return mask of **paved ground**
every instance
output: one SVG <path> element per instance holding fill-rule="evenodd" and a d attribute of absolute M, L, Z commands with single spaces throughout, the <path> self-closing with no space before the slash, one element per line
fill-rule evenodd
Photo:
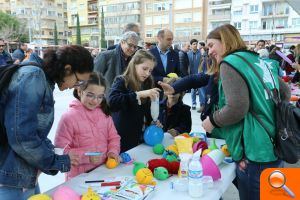
<path fill-rule="evenodd" d="M 55 132 L 57 125 L 59 119 L 62 113 L 67 109 L 69 102 L 73 99 L 72 92 L 73 91 L 69 90 L 62 92 L 55 90 L 54 94 L 56 103 L 55 104 L 55 119 L 54 124 L 49 135 L 49 139 L 53 140 L 55 136 Z M 40 176 L 39 181 L 42 193 L 43 192 L 44 192 L 64 182 L 64 175 L 60 173 L 58 175 L 54 176 L 50 176 L 43 174 Z M 192 111 L 192 131 L 203 131 L 203 129 L 201 125 L 200 114 L 195 111 Z M 237 200 L 239 199 L 237 190 L 233 184 L 231 184 L 231 185 L 224 194 L 223 197 L 224 200 Z M 184 98 L 184 102 L 189 105 L 191 105 L 191 99 L 190 94 L 186 94 Z M 287 167 L 300 167 L 300 162 L 296 163 L 298 164 L 292 165 L 287 165 Z"/>

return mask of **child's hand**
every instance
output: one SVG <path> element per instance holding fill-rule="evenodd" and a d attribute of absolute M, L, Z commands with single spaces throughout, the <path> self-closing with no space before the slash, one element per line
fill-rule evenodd
<path fill-rule="evenodd" d="M 166 132 L 170 133 L 173 137 L 177 137 L 175 136 L 179 135 L 179 132 L 175 129 L 170 129 Z"/>
<path fill-rule="evenodd" d="M 115 159 L 118 163 L 120 163 L 120 159 L 119 155 L 116 154 L 112 152 L 109 152 L 107 155 L 108 159 L 109 158 Z"/>
<path fill-rule="evenodd" d="M 97 156 L 89 156 L 89 159 L 90 163 L 94 164 L 98 164 L 99 163 L 101 159 L 101 155 Z"/>
<path fill-rule="evenodd" d="M 166 83 L 159 81 L 158 83 L 162 88 L 164 90 L 164 94 L 167 95 L 171 95 L 175 93 L 175 92 L 174 88 L 170 85 Z"/>
<path fill-rule="evenodd" d="M 71 152 L 68 154 L 70 158 L 71 165 L 75 166 L 79 165 L 79 155 L 78 155 L 74 153 Z"/>
<path fill-rule="evenodd" d="M 138 94 L 140 98 L 148 98 L 148 97 L 152 100 L 154 100 L 159 97 L 159 95 L 160 89 L 158 88 L 152 88 L 154 89 L 145 90 L 137 92 L 137 94 Z"/>
<path fill-rule="evenodd" d="M 158 119 L 155 123 L 155 125 L 161 128 L 163 128 L 163 126 Z"/>

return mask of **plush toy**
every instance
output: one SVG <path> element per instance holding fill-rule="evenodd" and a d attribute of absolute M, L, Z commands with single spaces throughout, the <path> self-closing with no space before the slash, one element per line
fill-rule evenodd
<path fill-rule="evenodd" d="M 133 160 L 130 156 L 129 154 L 124 152 L 125 153 L 121 153 L 120 155 L 122 164 L 123 163 L 128 164 L 133 162 Z"/>
<path fill-rule="evenodd" d="M 80 200 L 80 196 L 74 191 L 68 187 L 66 186 L 62 186 L 60 187 L 54 192 L 53 197 L 52 195 L 53 200 L 64 200 L 69 199 L 76 200 Z"/>
<path fill-rule="evenodd" d="M 153 151 L 155 154 L 162 155 L 165 150 L 164 146 L 161 144 L 157 144 L 153 147 Z"/>
<path fill-rule="evenodd" d="M 154 169 L 154 177 L 159 180 L 166 180 L 169 176 L 168 170 L 166 168 L 162 167 L 158 167 Z"/>
<path fill-rule="evenodd" d="M 153 174 L 151 170 L 147 168 L 141 168 L 143 169 L 139 169 L 136 174 L 136 179 L 139 184 L 150 185 L 156 185 L 156 183 L 157 182 L 153 181 Z"/>
<path fill-rule="evenodd" d="M 82 195 L 81 200 L 101 200 L 101 197 L 96 193 L 92 190 L 93 189 L 89 187 L 87 192 Z"/>
<path fill-rule="evenodd" d="M 165 149 L 173 152 L 177 155 L 178 157 L 179 152 L 178 154 L 178 149 L 176 145 L 174 144 L 170 145 Z"/>
<path fill-rule="evenodd" d="M 204 150 L 208 148 L 208 147 L 207 143 L 204 141 L 199 141 L 193 145 L 193 152 L 195 153 L 197 150 L 202 149 L 202 153 L 203 151 Z"/>
<path fill-rule="evenodd" d="M 178 161 L 178 158 L 177 154 L 172 151 L 166 150 L 163 154 L 163 158 L 164 158 L 169 162 Z"/>
<path fill-rule="evenodd" d="M 193 143 L 193 139 L 191 137 L 187 138 L 180 135 L 181 136 L 176 136 L 175 139 L 175 143 L 178 149 L 179 154 L 181 153 L 185 153 L 192 154 L 193 152 L 192 147 Z"/>
<path fill-rule="evenodd" d="M 45 194 L 39 194 L 31 196 L 28 200 L 51 200 L 53 199 L 49 196 Z"/>
<path fill-rule="evenodd" d="M 169 162 L 164 158 L 160 159 L 153 159 L 149 160 L 147 164 L 149 169 L 154 173 L 154 169 L 158 167 L 163 167 L 167 169 L 169 174 L 177 174 L 178 172 L 180 163 L 178 161 L 170 162 Z"/>
<path fill-rule="evenodd" d="M 108 158 L 106 162 L 106 166 L 108 169 L 112 169 L 118 166 L 119 163 L 114 159 L 112 158 Z"/>
<path fill-rule="evenodd" d="M 230 157 L 230 152 L 229 152 L 227 144 L 225 144 L 221 146 L 221 150 L 225 155 L 226 157 Z"/>
<path fill-rule="evenodd" d="M 133 174 L 136 175 L 137 171 L 142 168 L 147 168 L 146 164 L 139 162 L 134 162 L 133 165 L 134 163 Z"/>
<path fill-rule="evenodd" d="M 213 138 L 211 144 L 209 145 L 209 149 L 212 150 L 218 149 L 217 145 L 216 144 L 216 140 L 217 139 Z"/>

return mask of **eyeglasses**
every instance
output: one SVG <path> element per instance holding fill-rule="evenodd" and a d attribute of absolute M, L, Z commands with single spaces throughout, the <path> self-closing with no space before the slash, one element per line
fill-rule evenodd
<path fill-rule="evenodd" d="M 0 45 L 0 47 L 5 47 L 5 45 Z"/>
<path fill-rule="evenodd" d="M 80 80 L 77 75 L 75 71 L 74 73 L 76 80 L 76 84 L 75 82 L 74 87 L 77 87 L 81 85 L 85 82 L 84 80 Z"/>
<path fill-rule="evenodd" d="M 136 50 L 138 47 L 138 46 L 131 43 L 128 43 L 126 40 L 126 44 L 127 44 L 129 48 Z"/>
<path fill-rule="evenodd" d="M 102 101 L 105 96 L 106 95 L 102 94 L 98 95 L 98 96 L 93 93 L 89 92 L 83 91 L 84 92 L 86 97 L 90 100 L 95 100 L 96 98 L 98 102 Z"/>

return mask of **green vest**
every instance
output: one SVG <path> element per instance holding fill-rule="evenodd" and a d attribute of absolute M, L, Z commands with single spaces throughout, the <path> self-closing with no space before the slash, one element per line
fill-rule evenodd
<path fill-rule="evenodd" d="M 218 135 L 223 135 L 225 139 L 233 159 L 237 161 L 245 157 L 251 161 L 258 162 L 269 162 L 277 160 L 277 158 L 274 154 L 273 147 L 267 132 L 249 111 L 242 120 L 238 123 L 220 128 L 213 129 L 213 134 Z M 260 81 L 250 67 L 240 58 L 232 54 L 230 54 L 221 61 L 226 63 L 233 67 L 236 71 L 240 73 L 243 78 L 246 82 L 249 90 L 250 102 L 250 106 L 262 121 L 264 125 L 268 128 L 269 132 L 273 133 L 272 137 L 274 138 L 275 132 L 274 103 L 268 96 Z M 278 74 L 278 62 L 268 59 L 261 60 L 257 54 L 246 51 L 238 51 L 240 52 L 235 52 L 249 61 L 256 69 L 263 79 L 268 88 L 273 89 L 274 87 L 273 80 L 267 67 L 266 64 L 272 72 L 273 77 L 275 81 L 275 87 L 279 89 Z M 226 103 L 225 95 L 222 86 L 222 80 L 219 80 L 219 99 L 218 106 L 220 110 Z"/>

